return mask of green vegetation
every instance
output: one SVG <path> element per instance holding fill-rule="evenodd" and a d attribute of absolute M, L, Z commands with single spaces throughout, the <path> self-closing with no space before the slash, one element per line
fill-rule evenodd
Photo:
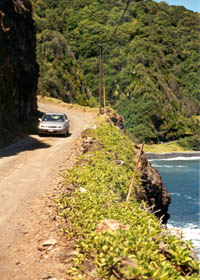
<path fill-rule="evenodd" d="M 191 149 L 195 151 L 199 151 L 200 149 L 200 136 L 198 135 L 194 135 L 196 136 L 187 137 L 179 140 L 179 142 L 178 142 L 180 146 L 186 149 L 190 148 Z"/>
<path fill-rule="evenodd" d="M 200 149 L 200 137 L 194 136 L 189 137 L 183 138 L 177 141 L 167 142 L 168 143 L 152 144 L 146 144 L 144 148 L 144 151 L 147 152 L 159 154 L 165 153 L 182 152 L 188 152 L 199 151 Z"/>
<path fill-rule="evenodd" d="M 72 266 L 67 270 L 67 274 L 70 278 L 75 280 L 82 279 L 98 279 L 105 279 L 112 280 L 117 279 L 180 280 L 198 279 L 198 263 L 190 258 L 191 249 L 191 244 L 183 242 L 181 239 L 170 234 L 160 227 L 159 222 L 153 214 L 149 213 L 147 208 L 144 203 L 140 204 L 137 202 L 133 194 L 130 201 L 126 203 L 126 198 L 134 168 L 136 159 L 133 158 L 133 154 L 132 143 L 128 137 L 110 123 L 99 125 L 97 129 L 87 131 L 87 135 L 92 139 L 93 143 L 92 149 L 82 155 L 72 170 L 68 170 L 65 176 L 66 180 L 66 186 L 73 190 L 70 195 L 63 194 L 59 200 L 61 215 L 66 221 L 66 228 L 63 230 L 68 238 L 74 240 L 76 249 L 76 255 L 72 262 Z M 115 222 L 120 226 L 116 230 L 101 228 L 101 225 L 104 220 Z M 137 187 L 140 187 L 140 178 L 137 174 Z M 122 166 L 117 164 L 119 160 L 123 162 Z"/>
<path fill-rule="evenodd" d="M 131 0 L 123 18 L 121 16 L 127 5 L 123 0 L 108 1 L 104 0 L 72 0 L 32 0 L 34 7 L 38 38 L 41 43 L 43 52 L 44 90 L 45 94 L 58 97 L 69 102 L 76 102 L 93 106 L 97 105 L 99 80 L 99 45 L 103 43 L 103 51 L 104 85 L 106 89 L 107 103 L 114 107 L 124 118 L 126 128 L 137 141 L 156 142 L 173 140 L 193 134 L 194 123 L 190 116 L 200 114 L 200 77 L 199 73 L 200 57 L 199 48 L 200 44 L 199 27 L 200 14 L 191 12 L 180 6 L 169 6 L 166 2 L 157 3 L 151 0 Z M 39 48 L 38 42 L 38 61 L 40 61 Z"/>
<path fill-rule="evenodd" d="M 48 96 L 61 99 L 69 103 L 76 102 L 82 105 L 89 105 L 89 98 L 91 95 L 87 89 L 86 83 L 76 60 L 72 52 L 70 47 L 67 43 L 64 37 L 58 32 L 51 30 L 45 30 L 38 35 L 39 48 L 38 49 L 38 59 L 40 59 L 41 77 L 39 87 L 39 93 L 44 96 Z"/>
<path fill-rule="evenodd" d="M 146 144 L 144 147 L 144 151 L 147 152 L 158 154 L 166 153 L 181 152 L 191 152 L 194 150 L 187 148 L 189 147 L 184 148 L 183 146 L 180 146 L 179 141 L 174 141 L 170 142 L 157 144 Z"/>

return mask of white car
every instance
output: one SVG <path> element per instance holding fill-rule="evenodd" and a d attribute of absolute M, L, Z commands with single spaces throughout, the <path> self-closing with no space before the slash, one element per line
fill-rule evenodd
<path fill-rule="evenodd" d="M 42 118 L 43 119 L 39 119 L 38 132 L 39 135 L 44 134 L 61 134 L 66 136 L 69 134 L 70 122 L 67 116 L 63 113 L 45 113 Z"/>

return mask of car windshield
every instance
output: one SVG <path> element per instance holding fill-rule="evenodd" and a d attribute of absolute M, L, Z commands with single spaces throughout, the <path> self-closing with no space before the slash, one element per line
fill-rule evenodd
<path fill-rule="evenodd" d="M 64 122 L 64 116 L 62 115 L 54 115 L 56 114 L 52 115 L 48 114 L 46 115 L 44 115 L 43 119 L 42 117 L 42 121 L 51 121 L 60 122 Z"/>

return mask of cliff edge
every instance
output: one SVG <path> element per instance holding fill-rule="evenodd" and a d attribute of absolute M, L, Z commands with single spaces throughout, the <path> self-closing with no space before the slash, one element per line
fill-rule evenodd
<path fill-rule="evenodd" d="M 163 183 L 160 175 L 156 169 L 152 167 L 150 162 L 148 160 L 144 153 L 143 153 L 141 157 L 139 172 L 140 172 L 142 189 L 137 189 L 135 194 L 138 201 L 141 202 L 142 200 L 146 201 L 151 210 L 155 215 L 158 219 L 160 219 L 163 224 L 167 224 L 167 222 L 170 217 L 168 213 L 168 208 L 171 201 L 171 198 L 165 187 Z M 137 148 L 135 151 L 136 151 L 137 154 Z"/>

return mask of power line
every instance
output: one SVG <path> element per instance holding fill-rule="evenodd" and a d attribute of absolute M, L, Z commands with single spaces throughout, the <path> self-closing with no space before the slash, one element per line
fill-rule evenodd
<path fill-rule="evenodd" d="M 131 1 L 132 0 L 129 0 L 126 2 L 126 6 L 123 12 L 117 25 L 114 31 L 110 37 L 110 40 L 113 39 L 113 38 L 115 35 L 122 21 L 123 17 L 124 17 L 126 12 L 128 9 L 129 5 Z M 85 51 L 90 50 L 91 52 L 91 48 L 86 48 L 84 49 L 79 50 L 81 51 Z M 95 51 L 97 47 L 98 46 L 95 46 Z"/>
<path fill-rule="evenodd" d="M 126 6 L 121 16 L 116 28 L 115 29 L 110 38 L 110 39 L 114 37 L 118 29 L 125 14 L 128 9 L 129 5 L 131 1 L 132 0 L 128 0 L 126 4 Z"/>
<path fill-rule="evenodd" d="M 99 89 L 99 113 L 102 113 L 101 108 L 102 110 L 102 94 L 103 80 L 102 82 L 103 76 L 103 47 L 101 43 L 100 46 L 100 72 Z M 125 14 L 128 9 L 129 5 L 131 1 L 132 0 L 128 0 L 126 4 L 126 6 L 124 10 L 116 27 L 110 38 L 110 40 L 113 39 L 120 25 Z M 110 55 L 109 51 L 107 54 L 108 55 Z"/>
<path fill-rule="evenodd" d="M 113 38 L 115 35 L 120 25 L 125 14 L 128 9 L 129 5 L 131 1 L 132 0 L 128 0 L 126 3 L 126 6 L 123 12 L 117 25 L 114 31 L 111 35 L 109 40 L 107 39 L 106 41 L 108 42 L 103 42 L 103 40 L 100 44 L 110 42 L 108 41 L 113 40 Z M 80 52 L 87 51 L 97 51 L 99 46 L 99 43 L 98 45 L 93 45 L 93 48 L 89 47 L 91 48 L 84 48 L 79 50 Z M 111 53 L 107 51 L 106 54 L 108 55 Z"/>

